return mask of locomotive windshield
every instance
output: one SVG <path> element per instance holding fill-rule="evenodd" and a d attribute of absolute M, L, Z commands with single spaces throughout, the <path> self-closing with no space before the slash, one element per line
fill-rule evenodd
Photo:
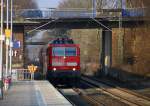
<path fill-rule="evenodd" d="M 68 56 L 76 56 L 76 48 L 71 47 L 67 47 L 65 50 L 65 55 Z"/>
<path fill-rule="evenodd" d="M 53 53 L 53 56 L 65 56 L 65 48 L 63 47 L 53 47 L 53 51 L 52 49 Z"/>
<path fill-rule="evenodd" d="M 74 47 L 53 47 L 52 51 L 54 52 L 52 53 L 54 57 L 55 56 L 76 56 L 76 48 Z"/>

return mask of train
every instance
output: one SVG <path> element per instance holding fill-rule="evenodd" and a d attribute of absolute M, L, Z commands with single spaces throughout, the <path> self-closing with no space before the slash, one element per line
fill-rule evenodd
<path fill-rule="evenodd" d="M 51 41 L 42 49 L 40 55 L 41 53 L 41 62 L 43 73 L 46 77 L 48 80 L 52 81 L 60 79 L 74 79 L 74 81 L 80 80 L 81 73 L 80 70 L 80 50 L 79 45 L 75 44 L 74 43 L 72 39 L 66 38 L 58 38 Z"/>

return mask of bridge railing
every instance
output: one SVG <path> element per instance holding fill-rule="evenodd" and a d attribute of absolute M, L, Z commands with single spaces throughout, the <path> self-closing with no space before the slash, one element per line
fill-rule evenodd
<path fill-rule="evenodd" d="M 123 10 L 119 9 L 100 9 L 102 10 L 97 10 L 96 15 L 97 18 L 111 18 L 120 17 L 121 15 L 121 11 Z"/>
<path fill-rule="evenodd" d="M 146 13 L 149 12 L 150 8 L 125 8 L 127 9 L 122 9 L 122 16 L 125 17 L 143 17 L 150 16 L 150 15 Z"/>
<path fill-rule="evenodd" d="M 19 9 L 21 10 L 14 11 L 13 14 L 14 14 L 13 17 L 16 18 L 26 18 L 24 19 L 29 18 L 35 18 L 39 19 L 43 18 L 47 18 L 51 17 L 52 10 L 46 9 L 42 10 L 38 9 Z"/>
<path fill-rule="evenodd" d="M 13 12 L 15 13 L 14 17 L 15 15 L 15 18 L 32 19 L 47 19 L 62 18 L 88 18 L 103 17 L 101 18 L 108 17 L 117 17 L 118 15 L 118 10 L 117 12 L 113 10 L 108 10 L 104 9 L 100 11 L 98 11 L 94 13 L 93 14 L 93 10 L 91 9 L 88 10 L 84 9 L 61 9 L 63 10 L 57 9 L 42 9 L 44 10 L 36 9 L 23 9 L 25 10 L 20 10 Z"/>
<path fill-rule="evenodd" d="M 93 17 L 93 13 L 92 10 L 85 10 L 85 9 L 83 10 L 79 9 L 81 10 L 74 9 L 76 10 L 66 10 L 62 9 L 64 10 L 54 9 L 21 9 L 23 10 L 19 10 L 12 12 L 14 13 L 13 17 L 14 15 L 14 18 L 27 18 L 42 19 L 57 18 L 88 18 Z"/>
<path fill-rule="evenodd" d="M 62 18 L 106 18 L 121 17 L 119 16 L 126 17 L 143 17 L 147 15 L 150 15 L 145 13 L 149 10 L 146 8 L 137 8 L 133 9 L 135 8 L 127 9 L 102 9 L 95 11 L 95 14 L 92 9 L 86 10 L 88 9 L 57 9 L 51 8 L 53 9 L 26 9 L 14 11 L 13 13 L 14 18 L 32 19 L 45 19 Z"/>

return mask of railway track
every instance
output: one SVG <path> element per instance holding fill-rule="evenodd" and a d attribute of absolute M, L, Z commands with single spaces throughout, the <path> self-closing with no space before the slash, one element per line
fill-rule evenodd
<path fill-rule="evenodd" d="M 104 83 L 105 84 L 116 88 L 125 92 L 132 94 L 136 96 L 150 101 L 150 98 L 148 97 L 135 92 L 127 89 L 126 88 L 122 88 L 118 86 L 116 87 L 117 86 L 113 83 L 109 81 L 104 80 L 106 81 L 102 80 L 100 80 L 96 78 L 92 78 L 93 80 Z"/>
<path fill-rule="evenodd" d="M 77 88 L 73 88 L 74 91 L 76 92 L 83 98 L 87 101 L 93 106 L 104 106 L 106 105 L 102 102 L 98 101 L 92 97 L 87 94 L 86 92 L 81 89 Z M 90 86 L 90 85 L 89 84 L 89 86 Z"/>
<path fill-rule="evenodd" d="M 81 91 L 79 91 L 79 89 L 73 89 L 77 92 L 80 93 L 80 96 L 86 100 L 92 105 L 97 106 L 105 106 L 105 104 L 101 102 L 99 102 L 95 99 L 91 97 L 86 95 L 87 94 L 81 94 Z M 77 91 L 77 90 L 78 90 L 78 91 Z"/>
<path fill-rule="evenodd" d="M 150 106 L 150 99 L 147 97 L 145 97 L 141 95 L 134 93 L 128 90 L 123 89 L 118 87 L 115 88 L 115 87 L 109 84 L 106 84 L 106 83 L 93 80 L 90 79 L 86 77 L 82 77 L 82 81 L 83 81 L 89 85 L 90 86 L 94 88 L 96 88 L 97 91 L 99 91 L 99 93 L 104 93 L 111 96 L 119 101 L 120 101 L 128 105 L 133 106 Z M 105 104 L 103 104 L 97 100 L 98 96 L 97 97 L 97 98 L 93 96 L 94 97 L 91 97 L 87 95 L 85 95 L 87 94 L 82 92 L 85 92 L 80 89 L 75 89 L 75 91 L 79 91 L 77 92 L 81 94 L 80 95 L 82 94 L 84 98 L 88 99 L 86 100 L 92 101 L 90 102 L 96 105 L 105 106 Z"/>
<path fill-rule="evenodd" d="M 99 88 L 97 88 L 94 86 L 88 83 L 83 81 L 84 84 L 89 86 L 89 89 L 87 90 L 78 88 L 74 88 L 75 93 L 76 92 L 90 104 L 90 105 L 95 106 L 130 106 L 121 101 L 119 101 L 115 98 L 99 91 Z"/>

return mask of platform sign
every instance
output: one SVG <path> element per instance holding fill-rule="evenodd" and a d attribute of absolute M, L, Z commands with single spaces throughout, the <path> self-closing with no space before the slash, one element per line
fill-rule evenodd
<path fill-rule="evenodd" d="M 11 36 L 11 30 L 9 29 L 5 29 L 5 34 L 6 38 L 10 38 Z"/>
<path fill-rule="evenodd" d="M 37 68 L 37 66 L 35 66 L 32 64 L 33 65 L 29 65 L 28 68 L 29 72 L 32 73 L 36 72 Z"/>
<path fill-rule="evenodd" d="M 18 41 L 13 41 L 13 48 L 15 48 L 16 49 L 21 47 L 21 42 L 17 40 Z"/>

